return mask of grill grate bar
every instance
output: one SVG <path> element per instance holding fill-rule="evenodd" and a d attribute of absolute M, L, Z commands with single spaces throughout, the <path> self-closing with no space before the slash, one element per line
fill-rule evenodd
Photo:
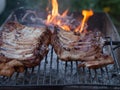
<path fill-rule="evenodd" d="M 27 78 L 27 71 L 28 69 L 26 67 L 24 74 L 23 80 L 23 84 L 24 86 Z"/>
<path fill-rule="evenodd" d="M 95 77 L 95 71 L 90 69 L 90 73 L 93 85 L 94 83 L 95 85 L 95 79 L 94 81 Z"/>
<path fill-rule="evenodd" d="M 37 85 L 39 85 L 40 73 L 41 61 L 38 67 L 37 76 Z"/>
<path fill-rule="evenodd" d="M 73 62 L 71 60 L 70 64 L 71 62 L 71 70 L 70 68 L 71 78 L 74 78 L 73 77 Z M 72 79 L 71 80 L 72 83 Z"/>
<path fill-rule="evenodd" d="M 15 86 L 22 85 L 38 85 L 42 86 L 49 85 L 78 85 L 76 84 L 83 85 L 97 85 L 111 85 L 115 84 L 111 81 L 114 80 L 111 78 L 112 74 L 111 74 L 109 66 L 98 69 L 89 69 L 84 67 L 78 68 L 78 64 L 82 62 L 78 61 L 61 61 L 57 56 L 54 51 L 52 47 L 50 47 L 51 49 L 44 59 L 45 60 L 42 60 L 40 64 L 34 68 L 26 68 L 23 74 L 22 73 L 23 78 L 22 76 L 21 78 L 21 73 L 17 73 L 13 76 L 12 76 L 9 82 L 9 79 L 9 78 L 4 77 L 0 78 L 1 79 L 5 82 L 4 83 L 0 83 L 2 85 L 6 83 L 9 83 L 10 81 L 14 81 L 15 82 L 14 84 Z M 111 51 L 111 53 L 115 58 L 114 54 L 115 55 L 112 44 L 111 44 L 108 46 Z M 115 67 L 115 69 L 118 68 L 120 67 Z M 111 39 L 107 38 L 109 42 L 109 40 Z M 12 82 L 11 85 L 13 85 Z M 117 61 L 115 64 L 116 65 Z M 118 80 L 119 81 L 120 83 L 120 80 Z M 11 84 L 7 84 L 9 85 Z"/>
<path fill-rule="evenodd" d="M 108 68 L 106 66 L 105 68 L 107 75 L 109 83 L 111 82 L 110 79 L 109 73 L 108 72 Z"/>
<path fill-rule="evenodd" d="M 56 62 L 57 60 L 57 67 L 56 79 L 56 84 L 58 84 L 58 80 L 59 79 L 58 75 L 59 77 L 59 59 L 58 56 Z M 57 76 L 58 78 L 57 80 Z"/>
<path fill-rule="evenodd" d="M 116 59 L 113 49 L 112 45 L 113 46 L 112 40 L 109 36 L 110 44 L 111 52 L 113 56 L 115 63 L 115 65 L 119 74 L 120 71 L 120 68 L 117 58 Z"/>
<path fill-rule="evenodd" d="M 67 66 L 67 61 L 65 61 L 65 65 L 64 76 L 64 85 L 66 82 L 66 78 Z"/>
<path fill-rule="evenodd" d="M 77 78 L 76 82 L 79 83 L 80 81 L 80 77 L 78 73 L 79 72 L 78 65 L 78 61 L 76 61 L 76 75 L 77 73 L 76 78 L 77 76 L 76 80 Z"/>
<path fill-rule="evenodd" d="M 44 66 L 44 72 L 43 70 L 44 74 L 43 79 L 43 84 L 45 84 L 46 76 L 46 64 L 48 63 L 47 59 L 47 55 L 46 54 Z"/>
<path fill-rule="evenodd" d="M 2 78 L 4 82 L 1 82 L 2 85 L 6 85 L 4 84 L 7 83 L 7 81 L 8 77 L 4 77 L 4 75 Z"/>
<path fill-rule="evenodd" d="M 94 83 L 97 83 L 98 81 L 97 73 L 98 75 L 96 68 L 94 71 L 95 75 L 94 76 Z"/>
<path fill-rule="evenodd" d="M 15 85 L 17 85 L 17 80 L 19 76 L 19 73 L 17 71 L 15 78 Z"/>
<path fill-rule="evenodd" d="M 83 79 L 83 83 L 87 83 L 86 79 L 87 75 L 86 77 L 86 70 L 85 72 L 86 69 L 84 67 L 82 68 L 84 76 Z"/>
<path fill-rule="evenodd" d="M 52 74 L 52 72 L 51 74 L 52 70 L 52 64 L 53 60 L 52 62 L 53 58 L 53 46 L 51 50 L 51 51 L 50 64 L 50 86 L 52 83 L 52 76 L 51 78 Z"/>
<path fill-rule="evenodd" d="M 118 45 L 112 49 L 115 50 L 119 48 L 120 48 L 120 45 Z"/>
<path fill-rule="evenodd" d="M 30 73 L 30 78 L 29 83 L 31 86 L 32 82 L 32 78 L 34 70 L 34 67 L 33 67 Z"/>
<path fill-rule="evenodd" d="M 90 79 L 90 83 L 93 83 L 91 71 L 91 69 L 89 69 L 89 77 L 88 78 Z"/>
<path fill-rule="evenodd" d="M 105 76 L 103 75 L 104 71 L 103 68 L 100 68 L 100 71 L 102 82 L 103 85 L 104 83 L 105 82 L 103 78 Z"/>
<path fill-rule="evenodd" d="M 83 70 L 83 68 L 80 68 L 79 71 L 80 75 L 79 73 L 80 77 L 80 82 L 83 83 L 85 82 L 84 77 L 85 76 Z"/>

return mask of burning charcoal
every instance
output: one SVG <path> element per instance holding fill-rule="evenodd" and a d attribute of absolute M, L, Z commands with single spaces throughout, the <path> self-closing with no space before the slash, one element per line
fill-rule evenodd
<path fill-rule="evenodd" d="M 22 72 L 24 71 L 24 67 L 32 67 L 38 65 L 43 58 L 47 53 L 48 51 L 48 47 L 50 40 L 50 33 L 44 26 L 38 27 L 30 27 L 23 25 L 22 25 L 17 22 L 9 22 L 5 24 L 2 31 L 1 32 L 1 36 L 0 41 L 2 42 L 0 46 L 0 75 L 6 76 L 10 76 L 15 72 Z"/>

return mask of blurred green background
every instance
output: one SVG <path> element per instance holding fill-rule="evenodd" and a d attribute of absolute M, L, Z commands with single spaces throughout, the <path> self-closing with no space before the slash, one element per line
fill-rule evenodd
<path fill-rule="evenodd" d="M 110 16 L 114 23 L 120 32 L 120 0 L 58 0 L 59 4 L 59 9 L 62 11 L 66 9 L 69 9 L 71 11 L 81 11 L 83 9 L 93 9 L 95 11 L 100 11 L 109 13 Z M 50 0 L 6 0 L 6 7 L 4 11 L 0 16 L 0 24 L 2 24 L 6 19 L 11 12 L 16 9 L 20 7 L 30 8 L 35 9 L 47 9 L 45 8 L 49 5 L 51 4 L 49 4 Z"/>

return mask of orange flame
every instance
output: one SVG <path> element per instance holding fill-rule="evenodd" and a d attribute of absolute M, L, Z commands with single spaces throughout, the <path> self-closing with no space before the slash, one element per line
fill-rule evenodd
<path fill-rule="evenodd" d="M 47 17 L 47 23 L 52 23 L 57 16 L 59 16 L 58 9 L 58 4 L 56 0 L 52 0 L 52 14 L 49 14 Z"/>
<path fill-rule="evenodd" d="M 85 24 L 91 15 L 92 16 L 94 14 L 92 10 L 87 11 L 89 10 L 84 10 L 83 9 L 82 14 L 84 17 L 81 24 L 75 29 L 75 32 L 79 32 L 78 31 L 81 33 L 83 31 Z"/>
<path fill-rule="evenodd" d="M 52 0 L 52 14 L 49 14 L 47 17 L 47 23 L 46 21 L 47 24 L 52 23 L 52 24 L 57 25 L 63 29 L 69 31 L 70 30 L 69 26 L 65 25 L 62 25 L 62 20 L 61 22 L 62 18 L 63 18 L 67 15 L 68 11 L 67 9 L 62 15 L 59 14 L 58 9 L 58 5 L 57 0 Z M 58 17 L 59 17 L 59 18 L 58 19 Z"/>
<path fill-rule="evenodd" d="M 64 13 L 63 11 L 62 17 L 65 17 L 67 15 L 68 11 L 67 9 Z"/>
<path fill-rule="evenodd" d="M 56 16 L 59 15 L 58 10 L 58 4 L 56 0 L 52 0 L 52 6 L 53 8 L 52 12 L 52 16 Z"/>
<path fill-rule="evenodd" d="M 68 11 L 67 9 L 61 16 L 59 13 L 58 8 L 58 4 L 57 0 L 52 0 L 52 13 L 50 14 L 48 14 L 46 24 L 51 24 L 56 25 L 63 29 L 63 30 L 70 31 L 71 29 L 69 25 L 65 24 L 64 25 L 64 20 L 66 20 L 65 16 L 66 18 Z M 82 14 L 84 17 L 81 24 L 75 29 L 75 32 L 80 32 L 81 33 L 83 31 L 85 24 L 89 18 L 89 17 L 93 15 L 93 11 L 91 10 L 87 11 L 89 10 L 84 10 L 83 9 Z"/>

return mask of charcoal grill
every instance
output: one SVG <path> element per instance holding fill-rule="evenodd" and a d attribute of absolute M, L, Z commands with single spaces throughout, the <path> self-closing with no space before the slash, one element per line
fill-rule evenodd
<path fill-rule="evenodd" d="M 64 89 L 91 89 L 120 89 L 120 61 L 119 56 L 120 48 L 120 38 L 116 29 L 110 19 L 108 15 L 108 14 L 102 12 L 98 12 L 92 17 L 91 17 L 88 23 L 89 29 L 91 30 L 95 30 L 97 29 L 102 31 L 100 32 L 103 32 L 106 39 L 106 43 L 104 47 L 103 48 L 103 52 L 111 54 L 115 62 L 115 64 L 113 65 L 109 65 L 105 67 L 97 69 L 79 68 L 78 67 L 79 61 L 72 61 L 66 62 L 68 61 L 63 61 L 59 60 L 52 47 L 50 45 L 49 48 L 50 48 L 49 52 L 46 56 L 40 63 L 38 66 L 31 68 L 26 68 L 24 72 L 25 73 L 14 73 L 14 75 L 12 77 L 8 78 L 9 77 L 0 76 L 0 89 L 5 90 L 9 89 L 14 90 L 18 89 L 17 90 L 21 89 L 23 90 L 27 89 L 31 90 L 36 89 Z M 20 23 L 25 24 L 32 25 L 34 24 L 30 21 L 33 19 L 35 19 L 36 15 L 38 17 L 40 17 L 46 13 L 39 13 L 39 12 L 35 10 L 31 10 L 19 9 L 11 13 L 7 20 L 6 19 L 5 23 L 10 20 L 18 20 Z M 77 13 L 74 14 L 75 18 L 76 17 L 80 15 Z M 39 20 L 35 22 L 37 26 L 38 24 L 39 26 Z M 1 28 L 2 30 L 2 25 Z"/>

